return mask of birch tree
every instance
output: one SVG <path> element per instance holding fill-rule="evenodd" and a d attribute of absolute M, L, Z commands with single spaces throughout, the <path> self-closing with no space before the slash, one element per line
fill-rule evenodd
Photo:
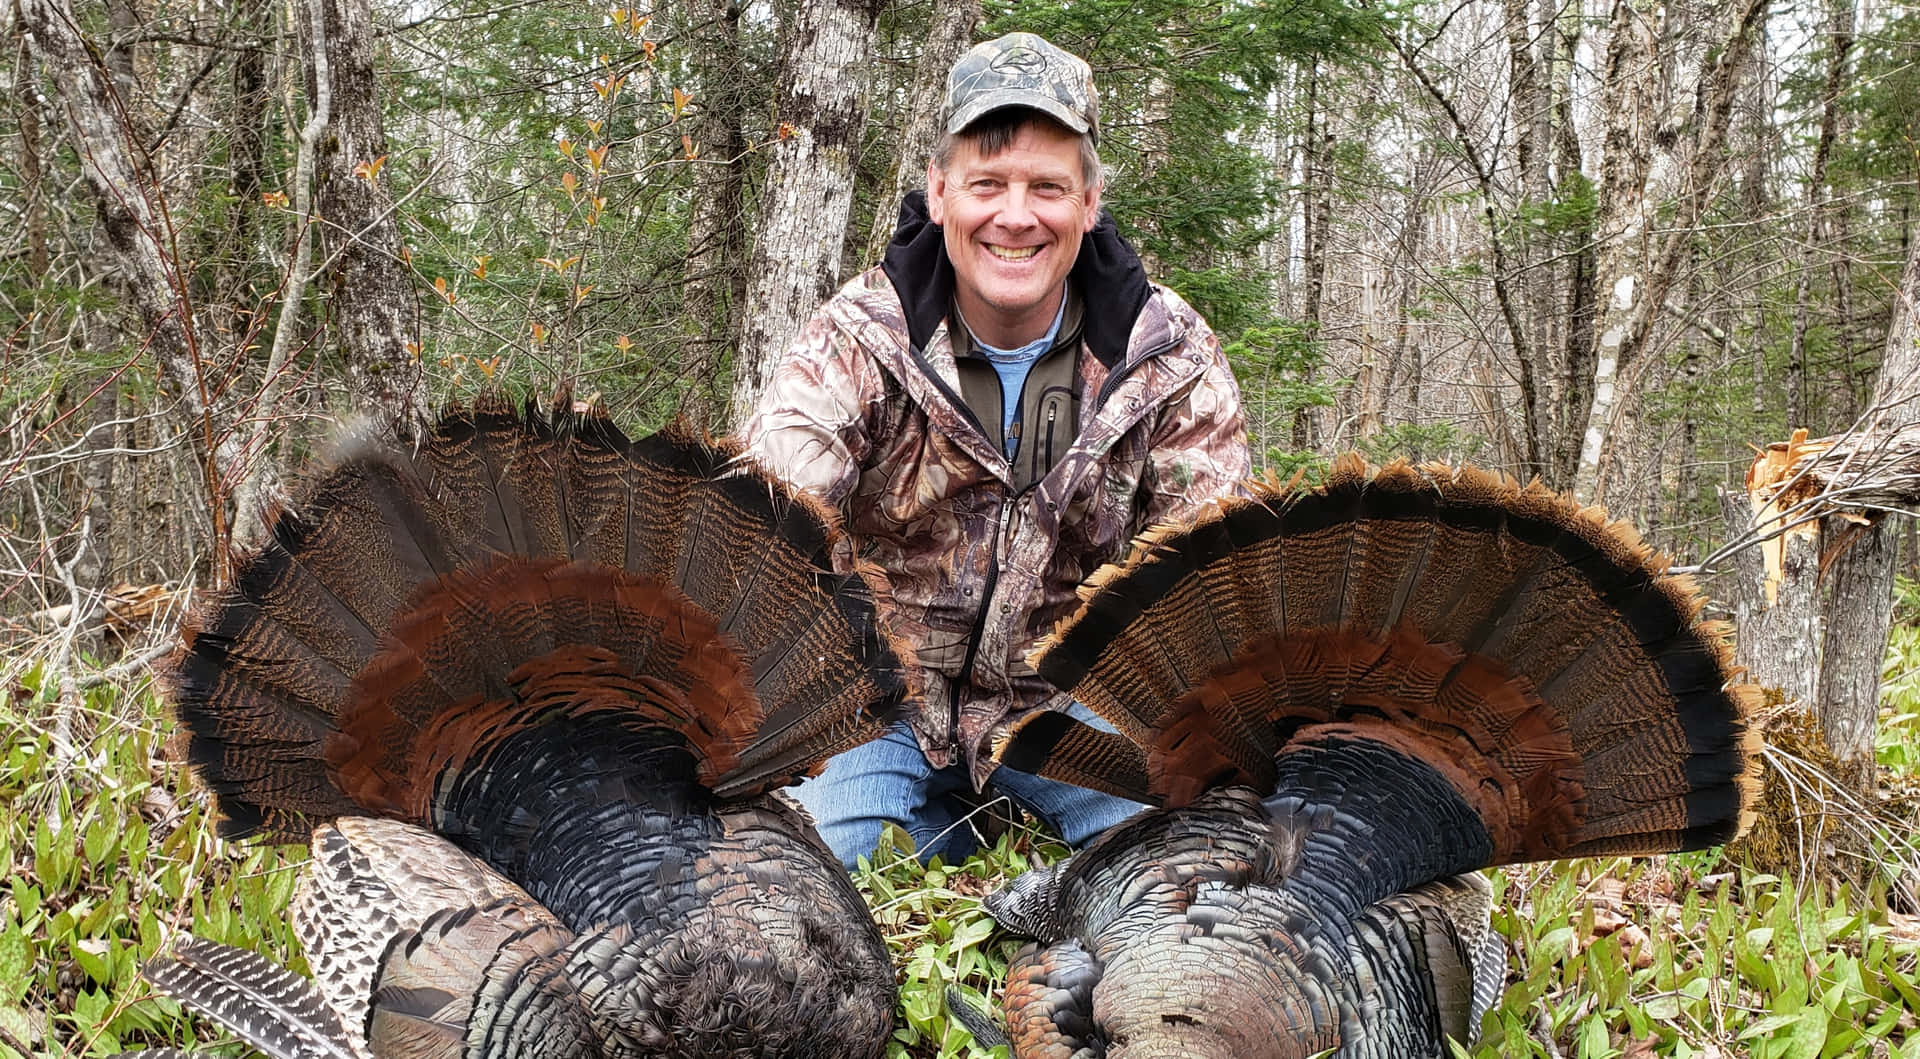
<path fill-rule="evenodd" d="M 842 252 L 853 202 L 853 180 L 866 112 L 865 67 L 871 55 L 881 0 L 800 0 L 783 24 L 779 87 L 775 103 L 777 139 L 756 217 L 754 244 L 750 252 L 746 318 L 733 384 L 733 416 L 740 423 L 750 413 L 773 365 L 803 321 L 839 286 Z"/>
<path fill-rule="evenodd" d="M 1598 215 L 1592 400 L 1583 424 L 1581 457 L 1572 488 L 1583 500 L 1600 501 L 1605 488 L 1601 476 L 1605 446 L 1620 397 L 1619 382 L 1643 351 L 1654 322 L 1672 287 L 1724 159 L 1721 152 L 1733 107 L 1767 5 L 1761 0 L 1740 0 L 1694 84 L 1692 105 L 1681 129 L 1661 129 L 1660 83 L 1662 43 L 1655 24 L 1655 6 L 1636 0 L 1615 0 L 1610 24 L 1603 107 L 1606 123 Z M 1680 150 L 1656 160 L 1656 138 L 1681 144 Z"/>

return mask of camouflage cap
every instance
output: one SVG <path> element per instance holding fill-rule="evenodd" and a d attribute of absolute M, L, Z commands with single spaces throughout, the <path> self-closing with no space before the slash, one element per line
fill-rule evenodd
<path fill-rule="evenodd" d="M 985 114 L 1008 107 L 1027 107 L 1043 112 L 1075 132 L 1088 134 L 1098 143 L 1098 103 L 1089 64 L 1032 33 L 1017 32 L 973 46 L 954 66 L 949 75 L 944 126 L 946 133 L 958 133 Z"/>

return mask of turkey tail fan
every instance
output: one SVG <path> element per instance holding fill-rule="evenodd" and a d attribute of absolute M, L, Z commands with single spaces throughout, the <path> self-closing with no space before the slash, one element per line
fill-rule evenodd
<path fill-rule="evenodd" d="M 1379 843 L 1428 844 L 1443 814 L 1460 818 L 1473 837 L 1411 872 L 1404 885 L 1499 863 L 1599 854 L 1662 852 L 1726 842 L 1749 822 L 1757 793 L 1758 731 L 1749 723 L 1752 689 L 1734 684 L 1722 627 L 1699 619 L 1701 603 L 1688 579 L 1672 574 L 1629 528 L 1537 485 L 1523 486 L 1481 471 L 1396 464 L 1370 476 L 1357 456 L 1338 460 L 1324 485 L 1301 491 L 1254 483 L 1247 496 L 1222 500 L 1189 524 L 1148 530 L 1125 565 L 1104 568 L 1083 588 L 1084 602 L 1035 653 L 1035 667 L 1140 744 L 1134 754 L 1044 714 L 998 747 L 1002 762 L 1051 776 L 1099 775 L 1109 788 L 1177 807 L 1220 785 L 1244 784 L 1267 794 L 1269 810 L 1282 817 L 1346 796 L 1339 809 L 1378 814 Z"/>
<path fill-rule="evenodd" d="M 142 974 L 154 985 L 194 1011 L 222 1025 L 272 1059 L 368 1059 L 358 1039 L 346 1033 L 335 1014 L 311 982 L 251 952 L 189 936 L 182 936 L 167 950 L 144 964 Z"/>
<path fill-rule="evenodd" d="M 233 583 L 202 608 L 167 679 L 179 713 L 192 734 L 191 760 L 223 810 L 223 833 L 306 837 L 315 822 L 357 812 L 394 816 L 432 827 L 436 792 L 527 727 L 560 719 L 586 730 L 652 728 L 693 762 L 687 780 L 726 796 L 748 796 L 792 781 L 832 754 L 878 733 L 912 696 L 900 654 L 882 624 L 887 583 L 869 571 L 833 572 L 838 528 L 824 507 L 741 462 L 737 448 L 677 427 L 631 442 L 600 412 L 521 410 L 494 396 L 446 413 L 414 452 L 365 441 L 349 444 L 274 523 L 268 543 L 242 564 Z"/>

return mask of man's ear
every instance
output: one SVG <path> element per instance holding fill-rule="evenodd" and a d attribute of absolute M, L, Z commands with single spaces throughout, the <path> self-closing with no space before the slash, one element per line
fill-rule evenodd
<path fill-rule="evenodd" d="M 946 173 L 930 160 L 927 167 L 926 197 L 931 223 L 942 226 L 944 217 L 944 194 L 946 182 Z"/>
<path fill-rule="evenodd" d="M 1090 187 L 1088 195 L 1086 218 L 1084 223 L 1083 234 L 1090 233 L 1099 221 L 1102 184 L 1097 182 Z"/>

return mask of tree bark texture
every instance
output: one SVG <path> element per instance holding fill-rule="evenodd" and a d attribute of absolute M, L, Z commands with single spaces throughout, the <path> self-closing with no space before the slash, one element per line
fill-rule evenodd
<path fill-rule="evenodd" d="M 1855 774 L 1840 778 L 1856 789 L 1872 789 L 1871 769 L 1878 713 L 1881 676 L 1892 617 L 1894 566 L 1898 550 L 1897 527 L 1885 519 L 1863 526 L 1844 519 L 1824 519 L 1820 536 L 1843 550 L 1827 571 L 1829 598 L 1826 609 L 1817 700 L 1822 733 L 1836 758 L 1852 767 Z"/>
<path fill-rule="evenodd" d="M 1550 76 L 1553 10 L 1544 10 L 1545 26 L 1536 29 L 1533 0 L 1504 0 L 1513 132 L 1520 179 L 1520 205 L 1524 211 L 1544 211 L 1553 200 L 1549 161 L 1552 149 L 1553 83 Z M 1529 337 L 1526 349 L 1516 349 L 1516 355 L 1531 355 L 1537 363 L 1536 375 L 1550 378 L 1555 374 L 1545 360 L 1552 350 L 1551 327 L 1556 317 L 1554 271 L 1550 263 L 1555 237 L 1542 226 L 1525 223 L 1514 225 L 1519 294 L 1524 303 Z"/>
<path fill-rule="evenodd" d="M 1809 526 L 1786 532 L 1773 547 L 1744 548 L 1734 553 L 1728 574 L 1733 584 L 1732 598 L 1736 631 L 1735 662 L 1746 670 L 1746 679 L 1778 694 L 1780 702 L 1798 703 L 1803 710 L 1813 710 L 1819 683 L 1821 638 L 1818 581 L 1819 558 L 1816 534 Z M 1722 490 L 1720 497 L 1724 519 L 1730 535 L 1737 539 L 1748 534 L 1765 515 L 1757 516 L 1748 496 L 1736 490 Z"/>
<path fill-rule="evenodd" d="M 186 282 L 176 263 L 171 222 L 111 84 L 110 74 L 83 42 L 68 0 L 22 0 L 21 13 L 32 48 L 58 94 L 69 132 L 118 272 L 117 285 L 140 317 L 143 339 L 167 384 L 178 392 L 190 422 L 198 426 L 203 494 L 213 518 L 216 537 L 223 532 L 223 497 L 244 472 L 247 455 L 220 415 L 208 379 L 208 358 L 197 334 Z"/>
<path fill-rule="evenodd" d="M 1762 530 L 1787 524 L 1786 532 L 1754 549 L 1764 572 L 1763 586 L 1802 613 L 1785 618 L 1821 649 L 1808 672 L 1816 682 L 1803 699 L 1815 713 L 1832 752 L 1852 773 L 1839 779 L 1860 788 L 1869 787 L 1882 662 L 1890 622 L 1896 549 L 1893 529 L 1884 518 L 1889 511 L 1920 512 L 1920 244 L 1911 247 L 1894 305 L 1872 412 L 1845 435 L 1807 442 L 1804 430 L 1762 453 L 1749 473 L 1750 503 Z M 1790 558 L 1801 543 L 1820 558 L 1815 569 L 1796 568 Z M 1822 577 L 1830 584 L 1824 605 L 1817 595 Z"/>
<path fill-rule="evenodd" d="M 1565 258 L 1554 274 L 1559 287 L 1555 316 L 1561 317 L 1557 339 L 1558 370 L 1551 416 L 1541 414 L 1553 439 L 1545 446 L 1550 464 L 1549 480 L 1561 488 L 1570 488 L 1577 476 L 1585 418 L 1591 403 L 1593 383 L 1596 247 L 1592 215 L 1584 223 L 1562 234 L 1557 248 Z M 1559 17 L 1551 36 L 1555 118 L 1553 123 L 1556 163 L 1563 187 L 1570 192 L 1587 192 L 1579 183 L 1585 164 L 1581 141 L 1576 131 L 1572 103 L 1582 25 L 1576 13 Z"/>
<path fill-rule="evenodd" d="M 274 12 L 269 0 L 245 0 L 235 8 L 242 35 L 232 59 L 232 90 L 227 128 L 229 136 L 228 162 L 230 199 L 225 243 L 223 288 L 232 291 L 230 308 L 238 308 L 240 280 L 255 246 L 257 220 L 269 170 L 265 159 L 266 127 L 271 101 L 268 62 L 273 39 Z"/>
<path fill-rule="evenodd" d="M 1883 655 L 1890 628 L 1896 546 L 1893 527 L 1878 513 L 1833 562 L 1833 585 L 1821 679 L 1820 717 L 1823 731 L 1837 758 L 1856 767 L 1855 787 L 1863 787 L 1862 774 L 1870 781 Z M 1920 428 L 1920 242 L 1910 248 L 1895 303 L 1875 392 L 1873 409 L 1865 424 L 1866 437 L 1878 439 L 1910 435 Z M 1843 532 L 1828 531 L 1836 549 L 1849 543 Z M 1920 475 L 1908 476 L 1904 482 L 1920 494 Z"/>
<path fill-rule="evenodd" d="M 1328 239 L 1332 220 L 1332 168 L 1329 156 L 1333 146 L 1330 115 L 1325 112 L 1323 82 L 1330 74 L 1324 65 L 1314 61 L 1307 69 L 1305 137 L 1302 156 L 1304 169 L 1303 214 L 1302 322 L 1311 338 L 1320 336 L 1327 274 Z M 1290 446 L 1297 452 L 1309 451 L 1315 446 L 1313 408 L 1304 405 L 1295 411 L 1290 432 Z"/>
<path fill-rule="evenodd" d="M 1614 0 L 1605 64 L 1603 112 L 1606 116 L 1597 221 L 1596 334 L 1589 410 L 1583 421 L 1581 454 L 1574 489 L 1584 501 L 1595 502 L 1604 438 L 1612 417 L 1619 371 L 1635 352 L 1628 344 L 1638 308 L 1647 302 L 1651 212 L 1650 195 L 1654 127 L 1658 119 L 1656 37 L 1651 4 L 1643 6 L 1633 0 Z"/>
<path fill-rule="evenodd" d="M 1767 5 L 1761 0 L 1742 0 L 1716 53 L 1702 68 L 1691 116 L 1692 136 L 1670 166 L 1653 166 L 1658 101 L 1655 92 L 1662 62 L 1649 10 L 1642 10 L 1637 0 L 1615 0 L 1606 65 L 1605 111 L 1607 118 L 1597 230 L 1593 396 L 1585 420 L 1574 492 L 1584 500 L 1603 502 L 1602 450 L 1618 399 L 1617 381 L 1644 349 L 1659 307 L 1665 302 L 1723 164 L 1722 149 L 1733 106 Z M 1655 211 L 1671 200 L 1671 212 L 1659 218 L 1666 235 L 1654 234 Z M 1673 187 L 1657 180 L 1662 170 L 1672 176 Z"/>
<path fill-rule="evenodd" d="M 18 121 L 20 180 L 27 253 L 26 262 L 30 279 L 37 280 L 46 274 L 50 263 L 47 246 L 46 215 L 42 176 L 43 166 L 39 108 L 36 99 L 37 79 L 31 76 L 31 58 L 22 21 L 16 21 L 17 32 L 23 35 L 18 45 L 18 79 L 14 87 L 14 108 Z"/>
<path fill-rule="evenodd" d="M 745 422 L 772 368 L 804 321 L 839 286 L 841 255 L 852 205 L 852 184 L 866 111 L 864 70 L 872 53 L 880 0 L 800 0 L 783 29 L 780 87 L 776 95 L 776 126 L 780 131 L 757 214 L 756 241 L 750 255 L 747 308 L 733 394 L 734 421 Z"/>
<path fill-rule="evenodd" d="M 745 156 L 748 150 L 744 127 L 753 95 L 740 55 L 740 6 L 727 0 L 687 0 L 688 46 L 695 59 L 699 92 L 692 136 L 698 146 L 689 223 L 686 296 L 688 320 L 714 356 L 704 359 L 713 364 L 736 347 L 746 290 Z"/>
<path fill-rule="evenodd" d="M 1787 419 L 1788 428 L 1811 427 L 1805 390 L 1807 338 L 1812 310 L 1809 300 L 1812 278 L 1826 231 L 1827 168 L 1838 129 L 1841 100 L 1854 33 L 1854 0 L 1830 0 L 1827 37 L 1830 53 L 1822 97 L 1821 121 L 1808 177 L 1806 222 L 1803 231 L 1793 302 L 1793 320 L 1786 379 Z"/>
<path fill-rule="evenodd" d="M 373 47 L 373 30 L 369 0 L 302 0 L 310 107 L 329 110 L 329 123 L 317 141 L 315 202 L 330 287 L 326 300 L 347 368 L 353 406 L 372 413 L 378 422 L 404 432 L 425 415 L 420 359 L 415 352 L 419 333 L 418 308 L 409 269 L 402 259 L 403 246 L 384 163 L 388 154 Z"/>
<path fill-rule="evenodd" d="M 879 262 L 896 228 L 898 209 L 907 193 L 923 185 L 930 155 L 941 134 L 940 121 L 945 99 L 949 69 L 971 45 L 981 19 L 980 0 L 955 0 L 935 4 L 933 19 L 915 67 L 914 86 L 908 108 L 909 119 L 899 138 L 891 191 L 877 206 L 864 260 Z"/>

